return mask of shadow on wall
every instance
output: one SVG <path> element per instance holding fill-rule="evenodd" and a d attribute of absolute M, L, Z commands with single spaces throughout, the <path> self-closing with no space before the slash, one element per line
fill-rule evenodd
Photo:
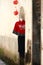
<path fill-rule="evenodd" d="M 28 40 L 27 43 L 27 48 L 26 59 L 26 63 L 31 64 L 31 40 Z"/>

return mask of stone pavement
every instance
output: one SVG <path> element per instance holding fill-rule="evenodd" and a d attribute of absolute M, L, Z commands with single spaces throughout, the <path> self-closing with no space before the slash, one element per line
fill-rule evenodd
<path fill-rule="evenodd" d="M 0 65 L 5 65 L 7 64 L 0 59 Z"/>

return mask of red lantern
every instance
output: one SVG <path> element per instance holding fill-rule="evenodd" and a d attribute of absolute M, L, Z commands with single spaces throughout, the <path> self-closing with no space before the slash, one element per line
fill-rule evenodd
<path fill-rule="evenodd" d="M 18 10 L 14 11 L 14 15 L 18 15 L 18 11 L 16 11 Z"/>
<path fill-rule="evenodd" d="M 18 0 L 14 0 L 16 1 L 13 1 L 13 4 L 17 5 L 18 4 Z"/>

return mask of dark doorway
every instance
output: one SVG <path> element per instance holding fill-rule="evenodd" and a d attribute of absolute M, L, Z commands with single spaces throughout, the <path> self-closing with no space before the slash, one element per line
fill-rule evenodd
<path fill-rule="evenodd" d="M 41 14 L 41 0 L 33 0 L 33 43 L 32 47 L 33 45 L 32 49 L 33 47 L 32 52 L 33 52 L 32 55 L 32 65 L 40 65 L 40 53 L 41 55 L 40 50 L 40 43 L 41 35 L 40 37 L 41 30 L 40 32 L 41 26 L 40 22 L 41 24 L 41 18 L 40 20 Z"/>

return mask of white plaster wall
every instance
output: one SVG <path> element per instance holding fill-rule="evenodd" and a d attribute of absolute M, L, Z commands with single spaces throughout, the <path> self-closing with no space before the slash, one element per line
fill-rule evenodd
<path fill-rule="evenodd" d="M 19 15 L 15 16 L 14 17 L 13 12 L 15 9 L 15 5 L 13 3 L 14 0 L 0 0 L 0 37 L 1 35 L 4 36 L 13 37 L 14 35 L 13 33 L 12 35 L 13 28 L 15 24 L 16 21 L 19 20 Z M 26 25 L 25 23 L 25 31 L 26 29 L 25 33 L 26 31 L 25 44 L 25 52 L 27 52 L 27 41 L 29 38 L 32 42 L 32 0 L 18 0 L 19 2 L 19 4 L 17 6 L 18 12 L 20 8 L 20 6 L 23 6 L 25 11 L 25 19 L 26 23 L 25 21 Z M 5 44 L 4 42 L 6 41 L 3 42 L 5 46 Z M 16 36 L 15 35 L 15 37 L 16 37 Z M 17 37 L 18 37 L 18 36 L 17 35 Z M 13 41 L 12 40 L 12 42 L 13 42 Z M 8 44 L 8 43 L 7 42 L 7 44 Z M 13 46 L 12 45 L 12 47 L 13 47 Z"/>
<path fill-rule="evenodd" d="M 8 51 L 14 54 L 18 54 L 18 37 L 14 35 L 13 37 L 9 36 L 11 37 L 5 36 L 0 36 L 0 47 L 3 48 L 3 49 Z"/>
<path fill-rule="evenodd" d="M 43 65 L 43 0 L 41 0 L 41 65 Z"/>

